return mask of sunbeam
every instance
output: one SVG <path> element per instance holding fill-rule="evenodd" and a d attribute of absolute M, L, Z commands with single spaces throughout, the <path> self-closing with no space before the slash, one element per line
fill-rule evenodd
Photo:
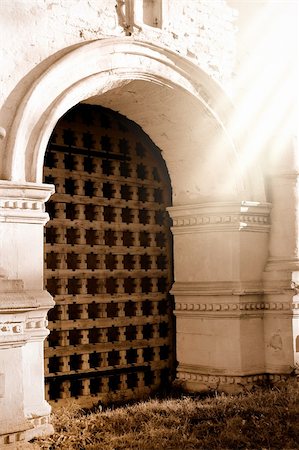
<path fill-rule="evenodd" d="M 234 94 L 234 100 L 236 104 L 236 112 L 230 123 L 231 129 L 240 144 L 240 162 L 243 172 L 258 163 L 266 164 L 275 161 L 279 156 L 283 157 L 283 152 L 289 138 L 290 133 L 294 134 L 298 120 L 298 91 L 297 87 L 298 79 L 298 31 L 297 27 L 298 15 L 298 4 L 294 1 L 287 1 L 283 2 L 270 0 L 265 2 L 251 2 L 256 12 L 249 17 L 240 37 L 244 48 L 239 65 Z M 246 46 L 250 43 L 251 52 L 246 52 Z"/>

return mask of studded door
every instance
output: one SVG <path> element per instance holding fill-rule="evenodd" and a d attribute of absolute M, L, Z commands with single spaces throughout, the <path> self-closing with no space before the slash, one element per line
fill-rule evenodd
<path fill-rule="evenodd" d="M 171 198 L 169 177 L 159 151 L 137 125 L 116 113 L 98 106 L 78 105 L 67 113 L 58 123 L 50 140 L 45 159 L 44 182 L 56 184 L 56 192 L 47 204 L 50 219 L 45 230 L 45 287 L 54 297 L 57 305 L 48 313 L 50 334 L 45 344 L 46 397 L 49 401 L 62 402 L 69 397 L 77 398 L 83 407 L 99 402 L 140 397 L 167 383 L 171 375 L 173 360 L 172 333 L 172 303 L 169 291 L 172 281 L 171 242 L 168 217 L 166 210 Z"/>

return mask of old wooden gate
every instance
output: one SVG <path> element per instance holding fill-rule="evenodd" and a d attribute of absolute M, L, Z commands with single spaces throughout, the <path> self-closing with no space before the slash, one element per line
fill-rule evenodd
<path fill-rule="evenodd" d="M 49 312 L 49 328 L 51 332 L 45 345 L 46 398 L 59 403 L 74 396 L 85 407 L 97 402 L 140 397 L 167 383 L 171 375 L 173 363 L 172 303 L 169 291 L 172 281 L 171 240 L 166 209 L 171 200 L 169 177 L 160 152 L 138 126 L 115 112 L 96 106 L 82 104 L 73 108 L 59 121 L 50 140 L 45 159 L 44 182 L 56 184 L 56 192 L 47 204 L 50 220 L 45 229 L 45 287 L 54 297 L 57 305 Z"/>

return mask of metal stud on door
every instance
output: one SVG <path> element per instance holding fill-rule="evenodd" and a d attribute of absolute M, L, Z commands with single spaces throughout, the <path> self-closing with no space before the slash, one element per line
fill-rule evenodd
<path fill-rule="evenodd" d="M 77 398 L 81 405 L 87 407 L 99 401 L 135 398 L 151 392 L 170 379 L 173 362 L 172 332 L 173 328 L 172 303 L 169 291 L 172 281 L 171 240 L 166 207 L 170 205 L 171 197 L 169 177 L 159 150 L 138 126 L 117 113 L 98 106 L 78 105 L 68 112 L 58 123 L 51 137 L 45 157 L 44 181 L 56 185 L 56 192 L 47 204 L 50 219 L 45 230 L 45 285 L 56 301 L 56 306 L 49 313 L 50 334 L 45 345 L 46 399 L 60 403 L 71 397 Z"/>

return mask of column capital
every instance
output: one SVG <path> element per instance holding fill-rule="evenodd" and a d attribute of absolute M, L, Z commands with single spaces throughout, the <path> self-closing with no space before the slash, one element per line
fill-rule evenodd
<path fill-rule="evenodd" d="M 44 204 L 55 191 L 54 185 L 37 183 L 15 183 L 10 181 L 0 180 L 0 222 L 21 223 L 36 223 L 45 224 L 48 220 L 48 215 L 45 211 Z"/>
<path fill-rule="evenodd" d="M 43 290 L 39 291 L 26 291 L 21 280 L 0 279 L 0 348 L 6 348 L 24 346 L 28 341 L 37 340 L 43 340 L 48 334 L 46 316 L 47 311 L 54 306 L 54 302 L 51 296 L 48 292 Z"/>
<path fill-rule="evenodd" d="M 221 202 L 205 203 L 177 206 L 169 207 L 168 211 L 173 221 L 172 233 L 177 234 L 183 234 L 207 232 L 239 231 L 242 232 L 269 232 L 270 226 L 269 216 L 271 207 L 271 203 L 265 203 L 245 201 L 239 202 Z"/>

